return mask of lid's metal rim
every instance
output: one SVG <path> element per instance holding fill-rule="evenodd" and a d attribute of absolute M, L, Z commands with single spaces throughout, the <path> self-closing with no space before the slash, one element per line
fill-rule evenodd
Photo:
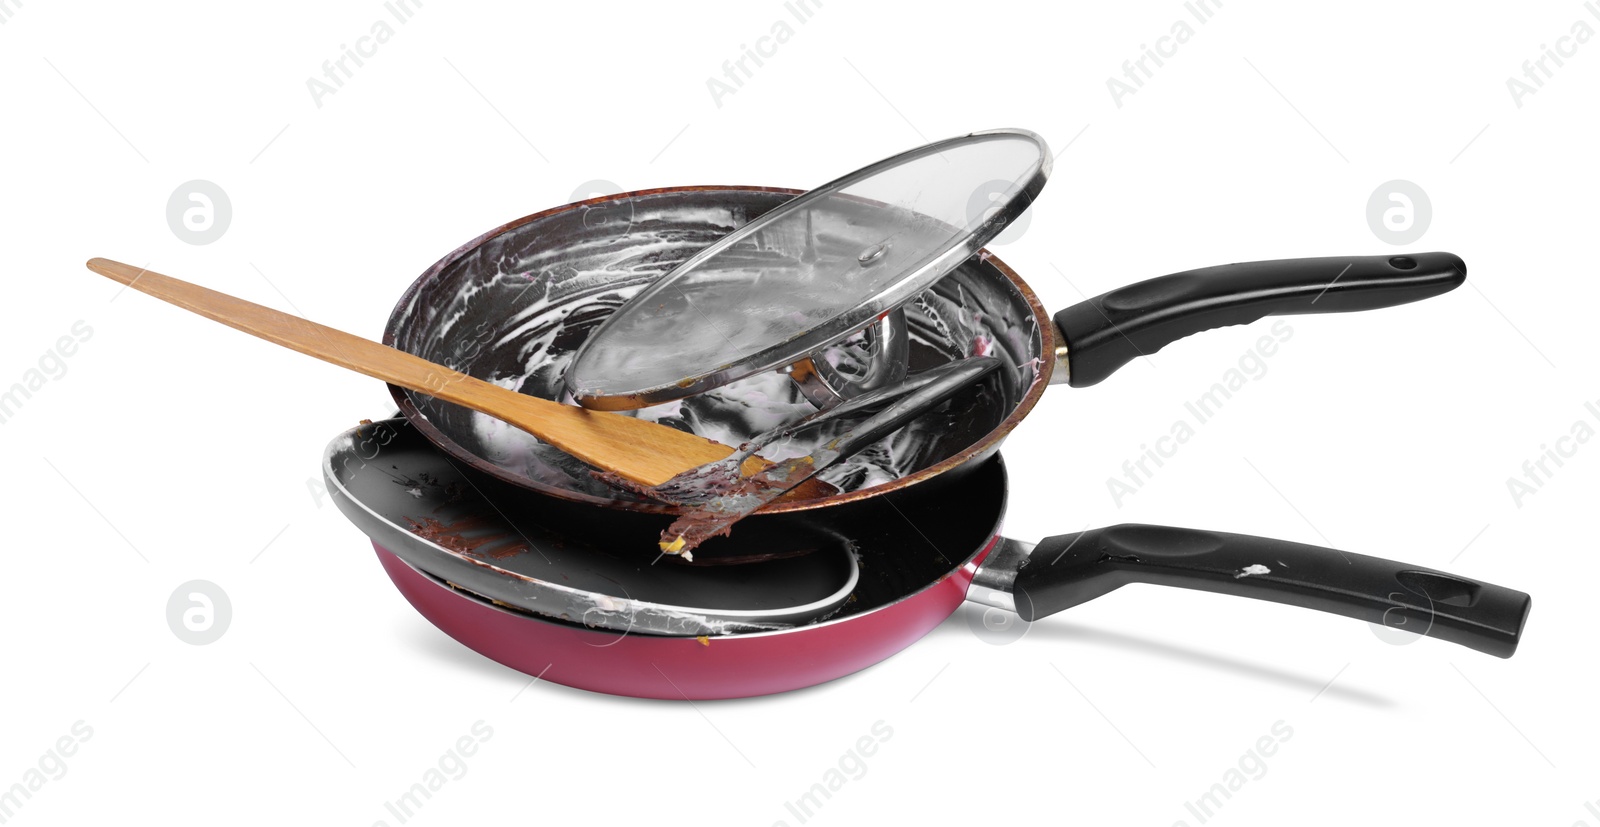
<path fill-rule="evenodd" d="M 1040 165 L 1020 188 L 1018 195 L 994 210 L 982 224 L 968 234 L 958 236 L 914 270 L 909 271 L 875 301 L 850 310 L 809 330 L 734 362 L 671 383 L 618 393 L 596 388 L 567 386 L 575 401 L 587 409 L 614 411 L 632 410 L 691 397 L 753 375 L 789 366 L 858 332 L 883 314 L 885 308 L 897 308 L 927 287 L 926 276 L 930 272 L 947 273 L 980 250 L 1033 204 L 1051 173 L 1053 161 L 1047 142 L 1035 132 L 1019 129 L 1000 129 L 975 132 L 930 143 L 878 161 L 820 186 L 765 213 L 757 219 L 728 234 L 676 266 L 672 272 L 685 271 L 735 245 L 787 215 L 807 209 L 815 202 L 841 194 L 839 191 L 892 168 L 942 152 L 955 144 L 975 138 L 1021 137 L 1034 141 L 1040 150 Z M 575 356 L 572 367 L 580 365 L 589 343 L 603 339 L 617 320 L 617 313 L 600 324 Z M 635 298 L 643 298 L 673 275 L 669 274 Z M 566 376 L 570 382 L 576 371 L 569 368 Z"/>

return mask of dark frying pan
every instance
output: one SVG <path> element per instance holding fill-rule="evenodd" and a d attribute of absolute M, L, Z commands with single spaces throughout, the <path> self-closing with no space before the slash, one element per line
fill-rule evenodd
<path fill-rule="evenodd" d="M 1129 361 L 1198 331 L 1277 315 L 1355 311 L 1396 305 L 1447 292 L 1466 278 L 1463 261 L 1447 252 L 1398 256 L 1304 259 L 1233 264 L 1159 277 L 1104 294 L 1049 317 L 1026 284 L 998 258 L 984 254 L 972 258 L 904 307 L 910 333 L 910 369 L 921 370 L 977 354 L 1001 356 L 1009 366 L 821 477 L 841 490 L 837 496 L 773 504 L 764 513 L 801 510 L 865 499 L 936 479 L 953 480 L 989 458 L 1051 383 L 1092 386 Z M 385 343 L 480 378 L 544 398 L 565 399 L 562 376 L 579 344 L 610 314 L 645 286 L 703 247 L 799 192 L 753 187 L 695 187 L 641 191 L 576 203 L 528 216 L 475 239 L 434 265 L 406 290 L 387 322 Z M 611 488 L 592 477 L 589 467 L 492 418 L 415 392 L 390 388 L 403 413 L 425 437 L 464 465 L 518 486 L 571 502 L 639 512 L 672 513 L 675 508 Z M 787 376 L 769 372 L 686 399 L 630 412 L 731 445 L 815 409 Z M 773 460 L 806 453 L 809 445 L 779 445 Z M 819 441 L 834 435 L 820 428 L 812 437 Z"/>
<path fill-rule="evenodd" d="M 398 419 L 349 431 L 331 443 L 323 469 L 337 506 L 371 538 L 384 568 L 405 597 L 438 628 L 489 658 L 544 680 L 612 694 L 669 699 L 714 699 L 766 694 L 813 685 L 860 670 L 910 645 L 970 599 L 1035 620 L 1135 582 L 1184 587 L 1290 604 L 1407 629 L 1506 658 L 1514 652 L 1531 603 L 1527 594 L 1427 569 L 1300 544 L 1213 532 L 1149 526 L 1119 526 L 1048 538 L 1035 546 L 998 536 L 1006 495 L 1006 472 L 998 455 L 945 484 L 893 490 L 826 509 L 762 516 L 703 556 L 739 565 L 690 565 L 672 558 L 654 565 L 651 526 L 615 527 L 604 535 L 586 532 L 548 514 L 553 501 L 463 467 Z M 848 598 L 822 600 L 848 580 Z"/>

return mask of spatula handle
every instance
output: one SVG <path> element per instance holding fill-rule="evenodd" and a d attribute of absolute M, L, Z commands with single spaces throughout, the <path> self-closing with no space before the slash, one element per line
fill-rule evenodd
<path fill-rule="evenodd" d="M 257 337 L 353 371 L 497 417 L 590 464 L 647 485 L 659 484 L 682 471 L 727 457 L 733 449 L 718 443 L 648 421 L 568 406 L 506 389 L 376 342 L 159 273 L 97 257 L 86 264 L 90 270 L 192 312 Z M 752 457 L 755 468 L 764 467 L 765 461 Z"/>
<path fill-rule="evenodd" d="M 87 262 L 90 270 L 212 320 L 304 354 L 412 390 L 477 409 L 480 404 L 491 404 L 490 397 L 524 396 L 391 347 L 267 307 L 162 274 L 97 257 Z M 560 407 L 555 403 L 529 397 L 532 403 Z"/>

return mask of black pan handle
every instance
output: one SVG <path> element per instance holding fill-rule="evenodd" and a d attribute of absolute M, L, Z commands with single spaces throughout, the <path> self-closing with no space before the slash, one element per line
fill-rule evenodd
<path fill-rule="evenodd" d="M 1134 358 L 1156 352 L 1169 343 L 1204 330 L 1253 322 L 1265 316 L 1361 311 L 1408 303 L 1448 292 L 1464 282 L 1467 268 L 1461 258 L 1448 252 L 1385 256 L 1312 258 L 1234 263 L 1167 275 L 1123 287 L 1060 311 L 1053 317 L 1066 343 L 1071 385 L 1078 388 L 1097 384 Z"/>
<path fill-rule="evenodd" d="M 1048 538 L 1034 549 L 1016 575 L 1013 588 L 1018 614 L 1029 622 L 1098 597 L 1129 583 L 1149 583 L 1242 596 L 1318 610 L 1427 635 L 1503 658 L 1513 655 L 1532 602 L 1529 594 L 1424 568 L 1331 549 L 1252 536 L 1145 525 L 1121 525 Z"/>

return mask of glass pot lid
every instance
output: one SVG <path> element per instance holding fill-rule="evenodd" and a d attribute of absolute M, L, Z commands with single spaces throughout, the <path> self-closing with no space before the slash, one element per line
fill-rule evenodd
<path fill-rule="evenodd" d="M 565 383 L 579 405 L 604 410 L 634 409 L 688 397 L 757 373 L 806 362 L 813 355 L 880 320 L 973 255 L 1033 203 L 1050 172 L 1051 158 L 1046 142 L 1034 132 L 1007 129 L 981 132 L 935 142 L 872 164 L 782 204 L 700 251 L 618 309 L 584 342 L 565 375 Z"/>

